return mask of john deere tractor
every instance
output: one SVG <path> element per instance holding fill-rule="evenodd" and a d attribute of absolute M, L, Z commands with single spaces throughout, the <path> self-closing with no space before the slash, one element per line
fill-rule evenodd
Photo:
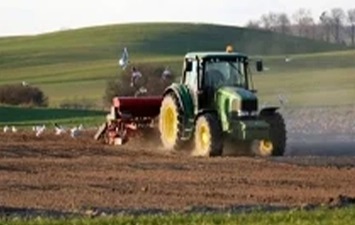
<path fill-rule="evenodd" d="M 192 145 L 195 153 L 200 156 L 217 156 L 222 155 L 224 147 L 226 141 L 232 142 L 237 151 L 239 145 L 247 146 L 250 153 L 261 156 L 280 156 L 284 154 L 286 142 L 286 133 L 284 120 L 277 107 L 259 109 L 256 92 L 253 88 L 250 65 L 251 61 L 248 56 L 229 49 L 225 52 L 192 52 L 185 55 L 183 66 L 183 73 L 180 83 L 174 83 L 165 90 L 160 110 L 159 127 L 162 143 L 167 150 L 179 150 Z M 255 61 L 256 71 L 262 71 L 263 67 L 262 61 Z"/>

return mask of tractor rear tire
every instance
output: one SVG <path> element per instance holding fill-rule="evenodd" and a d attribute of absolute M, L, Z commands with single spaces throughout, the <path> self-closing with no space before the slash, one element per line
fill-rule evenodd
<path fill-rule="evenodd" d="M 178 100 L 174 94 L 169 94 L 164 97 L 160 110 L 159 123 L 160 138 L 162 142 L 165 149 L 170 151 L 174 150 L 178 150 L 182 147 L 184 143 L 182 139 L 183 129 L 184 129 L 183 122 L 183 110 L 181 105 Z"/>
<path fill-rule="evenodd" d="M 287 134 L 285 122 L 281 114 L 277 112 L 273 112 L 275 113 L 267 114 L 261 114 L 261 118 L 265 121 L 270 125 L 270 140 L 262 140 L 262 141 L 258 143 L 258 150 L 259 150 L 257 155 L 262 156 L 283 156 L 285 151 L 286 145 Z M 271 142 L 271 147 L 266 143 Z"/>
<path fill-rule="evenodd" d="M 210 113 L 205 114 L 201 115 L 197 118 L 195 129 L 195 138 L 194 136 L 195 144 L 195 148 L 192 155 L 197 156 L 208 157 L 221 156 L 223 152 L 223 134 L 221 125 L 219 119 L 215 115 Z"/>

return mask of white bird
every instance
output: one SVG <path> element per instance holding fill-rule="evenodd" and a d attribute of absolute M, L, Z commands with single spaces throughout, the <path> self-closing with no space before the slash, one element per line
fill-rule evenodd
<path fill-rule="evenodd" d="M 169 78 L 171 75 L 171 73 L 168 67 L 166 67 L 162 74 L 162 78 L 165 79 Z"/>
<path fill-rule="evenodd" d="M 3 128 L 3 132 L 6 133 L 8 132 L 10 128 L 7 126 L 6 126 Z"/>
<path fill-rule="evenodd" d="M 119 63 L 119 66 L 124 70 L 125 70 L 129 63 L 129 57 L 127 48 L 125 47 L 123 50 L 122 55 L 118 63 Z"/>
<path fill-rule="evenodd" d="M 46 126 L 44 125 L 40 126 L 35 126 L 31 129 L 36 133 L 36 137 L 38 137 L 42 135 L 46 129 Z"/>
<path fill-rule="evenodd" d="M 288 57 L 286 57 L 285 60 L 286 64 L 287 63 L 292 61 L 292 58 Z"/>
<path fill-rule="evenodd" d="M 80 127 L 72 127 L 74 128 L 70 129 L 72 139 L 73 138 L 75 138 L 79 136 L 81 132 L 82 128 L 82 126 L 78 126 Z"/>
<path fill-rule="evenodd" d="M 26 81 L 22 81 L 22 86 L 28 86 L 28 83 Z"/>
<path fill-rule="evenodd" d="M 148 91 L 145 87 L 141 87 L 138 89 L 139 90 L 135 92 L 135 97 L 142 96 L 140 95 L 145 95 Z"/>
<path fill-rule="evenodd" d="M 11 129 L 12 132 L 15 133 L 17 132 L 17 128 L 14 126 L 12 126 Z"/>
<path fill-rule="evenodd" d="M 65 128 L 61 126 L 56 123 L 54 124 L 55 128 L 55 133 L 56 135 L 60 135 L 64 133 L 66 133 L 66 132 Z"/>

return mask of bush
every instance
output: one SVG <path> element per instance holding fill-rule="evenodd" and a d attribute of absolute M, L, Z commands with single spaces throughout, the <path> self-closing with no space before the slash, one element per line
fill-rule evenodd
<path fill-rule="evenodd" d="M 47 106 L 48 104 L 48 99 L 40 89 L 36 87 L 30 86 L 25 86 L 20 84 L 16 84 L 14 85 L 1 85 L 0 88 L 0 103 L 2 104 L 15 105 L 38 106 Z"/>
<path fill-rule="evenodd" d="M 148 90 L 144 95 L 153 96 L 162 95 L 166 87 L 168 87 L 174 80 L 174 74 L 171 70 L 172 75 L 170 79 L 164 80 L 160 77 L 165 69 L 165 67 L 159 66 L 152 64 L 140 64 L 138 65 L 134 65 L 142 74 L 143 76 L 140 80 L 139 84 Z M 130 86 L 131 80 L 131 67 L 130 67 L 120 73 L 118 77 L 114 79 L 109 80 L 107 83 L 105 92 L 104 99 L 105 104 L 111 104 L 113 97 L 118 96 L 135 96 L 137 89 Z"/>

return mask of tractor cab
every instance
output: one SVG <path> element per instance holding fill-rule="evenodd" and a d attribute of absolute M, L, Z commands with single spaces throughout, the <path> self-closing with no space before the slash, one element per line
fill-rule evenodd
<path fill-rule="evenodd" d="M 227 52 L 196 52 L 188 53 L 185 57 L 183 70 L 182 83 L 186 85 L 194 96 L 193 96 L 195 104 L 200 109 L 214 108 L 215 107 L 213 99 L 220 89 L 229 87 L 253 91 L 253 86 L 250 74 L 249 61 L 248 57 L 244 54 L 232 52 L 231 49 L 227 49 Z M 258 62 L 257 67 L 258 72 L 262 67 L 261 62 Z"/>

